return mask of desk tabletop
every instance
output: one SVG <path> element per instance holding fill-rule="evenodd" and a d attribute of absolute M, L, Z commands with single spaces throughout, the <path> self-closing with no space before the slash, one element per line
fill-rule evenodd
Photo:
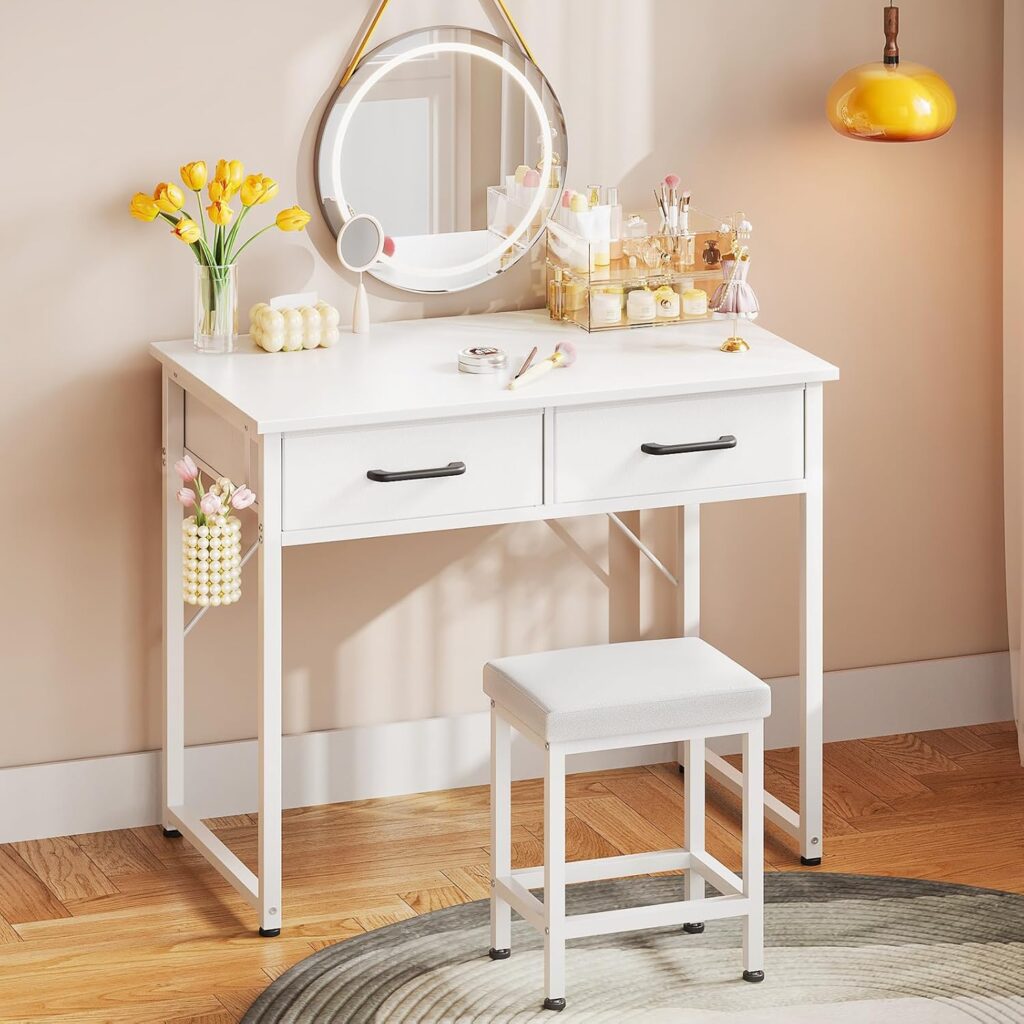
<path fill-rule="evenodd" d="M 190 340 L 154 343 L 151 352 L 187 391 L 245 424 L 252 433 L 278 433 L 437 418 L 832 381 L 839 378 L 838 368 L 753 324 L 740 325 L 752 349 L 744 354 L 725 354 L 718 350 L 730 326 L 723 321 L 588 333 L 564 324 L 553 323 L 544 310 L 461 316 L 375 324 L 366 337 L 344 333 L 335 347 L 290 353 L 265 353 L 244 336 L 229 356 L 197 353 Z M 578 349 L 578 361 L 513 392 L 504 386 L 535 344 L 540 361 L 561 341 L 571 341 Z M 508 352 L 510 369 L 507 374 L 477 375 L 457 371 L 457 352 L 472 345 L 493 345 Z"/>

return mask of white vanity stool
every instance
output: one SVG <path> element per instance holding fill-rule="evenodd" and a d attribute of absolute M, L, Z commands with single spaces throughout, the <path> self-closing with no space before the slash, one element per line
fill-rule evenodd
<path fill-rule="evenodd" d="M 699 638 L 689 637 L 584 647 L 499 659 L 485 665 L 483 690 L 491 699 L 491 959 L 502 960 L 511 956 L 511 909 L 544 935 L 546 1009 L 565 1008 L 565 942 L 570 938 L 675 925 L 691 933 L 704 931 L 704 920 L 744 916 L 743 980 L 763 981 L 763 720 L 770 712 L 770 687 Z M 565 757 L 570 754 L 685 740 L 685 848 L 565 863 Z M 743 860 L 742 879 L 706 852 L 704 839 L 705 739 L 725 735 L 743 736 Z M 545 749 L 544 866 L 513 870 L 511 866 L 511 727 Z M 565 916 L 565 884 L 671 870 L 685 869 L 685 898 L 677 902 Z M 705 882 L 710 882 L 722 895 L 705 899 Z M 528 890 L 543 887 L 543 903 Z"/>

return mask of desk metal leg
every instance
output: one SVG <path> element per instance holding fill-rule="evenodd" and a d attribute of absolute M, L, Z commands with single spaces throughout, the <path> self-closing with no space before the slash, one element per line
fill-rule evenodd
<path fill-rule="evenodd" d="M 282 782 L 281 759 L 282 735 L 282 699 L 281 695 L 282 651 L 281 438 L 279 434 L 261 435 L 259 440 L 260 494 L 258 573 L 258 645 L 259 651 L 258 722 L 259 797 L 258 852 L 258 905 L 261 936 L 279 935 L 282 922 Z"/>
<path fill-rule="evenodd" d="M 679 550 L 677 559 L 679 588 L 681 635 L 685 637 L 699 637 L 700 633 L 700 505 L 689 505 L 678 509 L 679 519 L 677 535 Z"/>
<path fill-rule="evenodd" d="M 679 635 L 686 637 L 700 637 L 700 505 L 678 507 L 676 572 L 677 576 L 677 619 Z M 687 743 L 678 743 L 677 760 L 681 772 L 687 763 Z M 701 742 L 702 751 L 705 745 Z"/>
<path fill-rule="evenodd" d="M 801 697 L 800 748 L 800 815 L 771 794 L 765 794 L 765 811 L 768 819 L 798 839 L 802 864 L 820 865 L 823 848 L 822 830 L 823 654 L 823 390 L 821 384 L 811 384 L 805 390 L 805 465 L 806 491 L 801 496 L 802 540 L 800 574 L 800 675 Z M 679 509 L 678 536 L 679 549 L 677 559 L 680 633 L 684 636 L 700 636 L 700 506 L 691 505 Z M 707 750 L 708 773 L 737 792 L 741 789 L 743 775 L 717 754 Z M 681 743 L 677 754 L 681 771 L 686 762 L 685 749 Z"/>
<path fill-rule="evenodd" d="M 184 613 L 181 592 L 182 549 L 181 508 L 175 496 L 181 484 L 173 465 L 184 456 L 184 391 L 164 370 L 162 385 L 162 462 L 163 484 L 162 520 L 163 540 L 163 700 L 162 792 L 161 820 L 166 837 L 180 838 L 181 833 L 167 811 L 169 807 L 182 805 L 184 797 Z"/>
<path fill-rule="evenodd" d="M 822 384 L 809 384 L 805 391 L 805 462 L 806 492 L 801 497 L 802 521 L 800 626 L 800 671 L 802 734 L 800 749 L 800 833 L 801 859 L 804 864 L 819 864 L 822 856 L 823 732 L 823 394 Z"/>

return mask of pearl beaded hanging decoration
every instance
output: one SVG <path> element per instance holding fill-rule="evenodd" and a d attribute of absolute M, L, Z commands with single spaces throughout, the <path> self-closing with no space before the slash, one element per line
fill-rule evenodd
<path fill-rule="evenodd" d="M 236 516 L 210 516 L 206 524 L 198 526 L 194 515 L 183 520 L 183 593 L 186 604 L 215 607 L 235 603 L 241 598 L 241 522 Z"/>
<path fill-rule="evenodd" d="M 237 486 L 222 476 L 205 491 L 200 470 L 190 455 L 186 455 L 173 466 L 183 484 L 176 497 L 185 508 L 196 508 L 195 512 L 182 520 L 182 568 L 183 598 L 186 603 L 205 607 L 233 604 L 241 597 L 241 522 L 231 511 L 248 508 L 256 502 L 256 495 L 245 485 Z"/>

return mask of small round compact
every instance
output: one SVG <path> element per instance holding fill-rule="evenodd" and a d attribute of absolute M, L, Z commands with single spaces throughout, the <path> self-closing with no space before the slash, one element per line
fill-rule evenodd
<path fill-rule="evenodd" d="M 458 358 L 458 368 L 460 372 L 479 374 L 493 374 L 507 367 L 507 355 L 503 350 L 490 346 L 473 346 L 460 351 Z"/>

